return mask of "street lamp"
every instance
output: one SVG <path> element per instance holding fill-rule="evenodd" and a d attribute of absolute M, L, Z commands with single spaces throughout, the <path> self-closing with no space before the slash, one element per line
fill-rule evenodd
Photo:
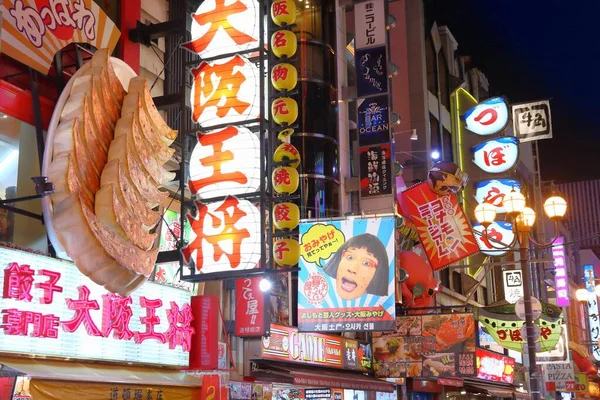
<path fill-rule="evenodd" d="M 581 289 L 577 289 L 575 293 L 576 298 L 578 301 L 583 303 L 588 301 L 588 298 L 589 294 L 588 290 L 584 288 L 579 288 Z"/>
<path fill-rule="evenodd" d="M 525 196 L 514 189 L 503 198 L 503 205 L 513 220 L 513 229 L 515 233 L 515 239 L 519 244 L 520 261 L 524 284 L 523 288 L 524 298 L 526 335 L 529 363 L 532 400 L 541 400 L 539 381 L 539 374 L 537 370 L 535 347 L 535 333 L 533 319 L 531 293 L 531 277 L 528 252 L 531 243 L 538 247 L 548 247 L 556 240 L 559 234 L 558 223 L 565 215 L 567 207 L 566 201 L 558 195 L 553 195 L 544 202 L 544 209 L 547 215 L 555 223 L 555 236 L 549 243 L 538 243 L 531 235 L 531 231 L 536 219 L 536 212 L 531 208 L 526 206 Z M 492 212 L 488 204 L 482 202 L 474 210 L 476 220 L 484 227 L 483 236 L 487 238 L 487 228 L 495 218 L 495 208 Z M 512 247 L 514 243 L 500 247 L 493 244 L 493 240 L 488 240 L 491 246 L 499 250 L 506 250 Z M 579 300 L 579 289 L 576 294 Z M 589 294 L 585 291 L 586 300 Z"/>

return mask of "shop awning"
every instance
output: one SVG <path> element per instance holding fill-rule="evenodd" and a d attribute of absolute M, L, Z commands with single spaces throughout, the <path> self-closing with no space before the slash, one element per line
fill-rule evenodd
<path fill-rule="evenodd" d="M 528 399 L 527 394 L 517 391 L 515 387 L 509 384 L 497 382 L 488 382 L 472 379 L 465 379 L 464 384 L 465 389 L 473 391 L 479 391 L 490 394 L 490 395 L 502 398 L 512 398 L 514 397 L 524 399 Z"/>
<path fill-rule="evenodd" d="M 0 362 L 3 366 L 3 372 L 7 372 L 6 367 L 32 379 L 61 381 L 141 385 L 151 385 L 189 387 L 201 387 L 201 379 L 175 370 L 167 370 L 158 368 L 114 365 L 106 365 L 78 362 L 9 357 L 0 357 Z"/>
<path fill-rule="evenodd" d="M 335 371 L 317 367 L 311 368 L 292 366 L 285 364 L 266 363 L 261 362 L 253 369 L 253 373 L 263 376 L 269 375 L 275 382 L 279 381 L 305 387 L 322 387 L 385 392 L 393 392 L 394 385 L 373 377 L 341 370 Z"/>

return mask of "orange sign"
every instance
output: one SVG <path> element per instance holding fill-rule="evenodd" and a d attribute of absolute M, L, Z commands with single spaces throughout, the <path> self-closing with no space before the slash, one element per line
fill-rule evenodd
<path fill-rule="evenodd" d="M 44 74 L 48 74 L 56 53 L 71 43 L 86 43 L 98 48 L 108 48 L 110 54 L 114 49 L 120 36 L 120 32 L 114 24 L 93 0 L 6 0 L 0 4 L 0 14 L 2 18 L 1 51 L 12 58 Z"/>

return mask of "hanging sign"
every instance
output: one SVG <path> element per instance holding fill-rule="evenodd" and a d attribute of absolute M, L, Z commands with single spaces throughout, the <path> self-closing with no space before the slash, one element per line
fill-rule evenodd
<path fill-rule="evenodd" d="M 521 143 L 543 139 L 552 139 L 552 126 L 550 105 L 548 100 L 542 101 L 512 105 L 512 112 L 514 133 Z"/>
<path fill-rule="evenodd" d="M 232 57 L 211 62 L 203 61 L 197 68 L 192 68 L 193 82 L 191 92 L 192 120 L 204 128 L 220 125 L 237 123 L 258 118 L 260 114 L 259 70 L 257 66 L 244 57 L 237 55 Z"/>
<path fill-rule="evenodd" d="M 357 73 L 357 97 L 362 97 L 379 94 L 384 94 L 388 92 L 387 58 L 385 46 L 361 50 L 357 50 L 355 54 L 355 62 Z"/>
<path fill-rule="evenodd" d="M 531 310 L 532 320 L 534 321 L 538 319 L 542 313 L 542 305 L 540 301 L 535 297 L 531 297 L 529 301 L 531 304 Z M 521 297 L 515 304 L 515 313 L 520 320 L 525 321 L 526 319 L 525 303 L 526 301 L 524 297 Z"/>
<path fill-rule="evenodd" d="M 518 270 L 504 270 L 503 274 L 504 296 L 506 301 L 512 304 L 516 303 L 524 295 L 523 286 L 522 275 L 522 271 Z"/>
<path fill-rule="evenodd" d="M 520 192 L 522 186 L 520 182 L 512 179 L 493 179 L 491 180 L 487 180 L 476 182 L 473 184 L 475 191 L 475 198 L 478 204 L 485 203 L 495 205 L 497 214 L 507 213 L 503 203 L 504 197 L 513 190 Z"/>
<path fill-rule="evenodd" d="M 260 290 L 260 281 L 264 278 L 260 277 L 254 277 L 252 278 L 244 278 L 236 280 L 236 292 L 235 314 L 236 336 L 244 337 L 245 336 L 262 336 L 265 332 L 265 293 Z"/>
<path fill-rule="evenodd" d="M 401 200 L 403 215 L 409 216 L 416 228 L 421 242 L 432 268 L 437 270 L 479 252 L 479 248 L 471 226 L 462 208 L 458 203 L 455 195 L 439 196 L 433 192 L 427 182 L 423 182 L 408 189 L 401 194 Z"/>
<path fill-rule="evenodd" d="M 197 54 L 203 59 L 213 58 L 224 55 L 233 53 L 237 51 L 242 52 L 259 47 L 260 28 L 259 19 L 259 4 L 257 0 L 236 0 L 229 2 L 222 0 L 206 0 L 201 2 L 199 7 L 192 16 L 191 33 L 191 41 L 183 44 L 183 47 Z"/>
<path fill-rule="evenodd" d="M 0 3 L 0 11 L 2 27 L 0 48 L 2 53 L 46 75 L 49 73 L 56 53 L 71 43 L 86 43 L 98 49 L 107 48 L 110 55 L 119 41 L 120 33 L 115 24 L 93 0 L 6 0 Z"/>
<path fill-rule="evenodd" d="M 508 253 L 514 241 L 515 235 L 513 228 L 512 223 L 504 221 L 494 221 L 486 229 L 478 223 L 473 224 L 473 229 L 476 233 L 475 238 L 476 236 L 477 243 L 482 253 L 491 256 L 499 257 Z"/>
<path fill-rule="evenodd" d="M 303 331 L 325 331 L 336 332 L 359 331 L 379 331 L 393 329 L 395 322 L 395 256 L 395 222 L 393 217 L 338 220 L 325 223 L 306 222 L 300 224 L 300 271 L 298 277 L 298 328 Z"/>
<path fill-rule="evenodd" d="M 558 237 L 554 242 L 552 248 L 552 254 L 555 273 L 555 289 L 557 304 L 560 307 L 567 307 L 570 305 L 569 296 L 569 290 L 566 260 L 564 242 L 564 237 Z"/>
<path fill-rule="evenodd" d="M 4 289 L 0 302 L 3 324 L 0 333 L 0 352 L 50 356 L 178 366 L 187 366 L 191 340 L 194 330 L 191 324 L 193 318 L 190 303 L 190 292 L 149 282 L 141 286 L 131 296 L 125 297 L 110 293 L 80 273 L 73 263 L 34 254 L 0 247 L 0 284 Z"/>
<path fill-rule="evenodd" d="M 500 174 L 511 170 L 516 167 L 519 157 L 519 140 L 514 137 L 501 137 L 480 143 L 471 149 L 473 156 L 473 163 L 485 172 L 492 174 Z"/>
<path fill-rule="evenodd" d="M 201 199 L 208 199 L 220 196 L 224 193 L 231 195 L 237 195 L 256 192 L 259 188 L 261 172 L 260 165 L 260 143 L 257 135 L 244 127 L 229 126 L 221 130 L 208 133 L 197 133 L 198 141 L 191 154 L 189 167 L 190 175 L 188 186 L 192 194 Z"/>
<path fill-rule="evenodd" d="M 495 97 L 484 101 L 476 105 L 461 116 L 466 128 L 475 134 L 483 136 L 492 135 L 503 131 L 507 126 L 509 119 L 508 105 L 505 99 L 501 97 Z"/>
<path fill-rule="evenodd" d="M 367 47 L 386 45 L 386 37 L 387 33 L 385 15 L 385 4 L 383 0 L 372 0 L 354 4 L 355 24 L 355 49 L 361 49 Z"/>
<path fill-rule="evenodd" d="M 514 358 L 477 348 L 476 350 L 477 364 L 477 378 L 489 381 L 506 383 L 511 384 L 513 383 L 516 362 Z"/>
<path fill-rule="evenodd" d="M 596 284 L 595 277 L 594 265 L 589 264 L 584 266 L 584 278 L 585 286 L 588 291 L 588 300 L 587 302 L 589 327 L 590 331 L 591 349 L 595 359 L 600 361 L 600 349 L 598 345 L 600 337 L 600 324 L 598 299 L 595 293 L 595 288 Z"/>
<path fill-rule="evenodd" d="M 383 144 L 359 148 L 360 182 L 360 192 L 362 198 L 374 197 L 384 195 L 392 195 L 392 183 L 391 144 Z"/>
<path fill-rule="evenodd" d="M 390 139 L 389 130 L 390 126 L 389 119 L 389 99 L 387 95 L 357 99 L 358 107 L 358 122 L 359 146 L 366 146 L 384 143 L 388 143 Z"/>
<path fill-rule="evenodd" d="M 573 382 L 575 378 L 572 362 L 568 362 L 566 363 L 548 364 L 543 366 L 543 373 L 547 391 L 567 391 L 567 382 Z"/>

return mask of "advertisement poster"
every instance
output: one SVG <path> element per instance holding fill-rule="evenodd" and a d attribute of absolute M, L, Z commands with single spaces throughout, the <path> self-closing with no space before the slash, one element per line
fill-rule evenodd
<path fill-rule="evenodd" d="M 301 331 L 313 332 L 380 331 L 393 330 L 395 325 L 395 221 L 393 217 L 347 219 L 324 222 L 304 222 L 300 224 L 300 271 L 298 277 L 298 326 Z"/>
<path fill-rule="evenodd" d="M 522 271 L 518 270 L 503 270 L 503 281 L 505 300 L 510 303 L 514 304 L 524 295 L 522 277 Z"/>
<path fill-rule="evenodd" d="M 388 87 L 387 62 L 386 47 L 384 46 L 361 50 L 356 50 L 355 57 L 355 61 L 357 76 L 357 97 L 362 97 L 388 93 Z"/>
<path fill-rule="evenodd" d="M 359 148 L 360 178 L 360 190 L 361 198 L 373 197 L 392 194 L 392 173 L 393 175 L 391 160 L 391 145 L 388 143 L 375 146 L 363 147 Z"/>
<path fill-rule="evenodd" d="M 368 98 L 357 99 L 358 109 L 358 122 L 359 146 L 367 146 L 390 142 L 389 123 L 389 100 L 388 95 L 381 95 Z"/>
<path fill-rule="evenodd" d="M 177 242 L 180 238 L 181 232 L 180 213 L 169 209 L 166 209 L 162 217 L 160 228 L 159 251 L 168 251 L 177 250 Z M 189 241 L 191 233 L 191 228 L 188 220 L 185 218 L 184 225 L 184 239 Z"/>
<path fill-rule="evenodd" d="M 382 378 L 419 377 L 454 377 L 475 376 L 476 372 L 475 338 L 476 326 L 473 314 L 469 313 L 429 315 L 418 315 L 396 318 L 396 331 L 389 333 L 373 333 L 374 363 L 375 376 Z"/>
<path fill-rule="evenodd" d="M 438 270 L 450 265 L 478 252 L 479 248 L 471 226 L 463 210 L 458 203 L 455 195 L 439 196 L 432 191 L 426 181 L 408 189 L 402 193 L 402 214 L 409 216 L 417 229 L 418 235 L 433 269 Z"/>
<path fill-rule="evenodd" d="M 512 384 L 514 380 L 515 364 L 515 359 L 504 355 L 477 348 L 476 350 L 477 366 L 477 377 L 484 380 L 489 381 L 499 382 Z"/>

